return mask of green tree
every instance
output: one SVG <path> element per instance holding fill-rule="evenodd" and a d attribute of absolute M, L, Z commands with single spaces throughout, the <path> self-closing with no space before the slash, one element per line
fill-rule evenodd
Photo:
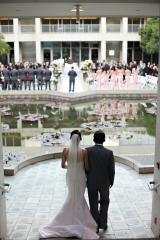
<path fill-rule="evenodd" d="M 151 54 L 157 53 L 159 52 L 160 42 L 160 18 L 148 18 L 145 25 L 141 28 L 139 29 L 139 33 L 141 37 L 140 47 L 141 45 L 141 47 L 146 53 Z"/>
<path fill-rule="evenodd" d="M 0 34 L 0 55 L 3 55 L 9 53 L 10 49 L 10 46 L 6 43 L 2 34 Z"/>

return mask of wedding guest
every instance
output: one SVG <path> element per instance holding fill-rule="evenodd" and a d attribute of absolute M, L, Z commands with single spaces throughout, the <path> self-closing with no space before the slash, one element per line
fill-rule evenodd
<path fill-rule="evenodd" d="M 47 67 L 44 71 L 45 86 L 45 89 L 46 91 L 48 87 L 50 91 L 51 89 L 51 77 L 52 73 L 49 68 L 49 66 L 47 66 Z"/>
<path fill-rule="evenodd" d="M 35 89 L 35 70 L 33 69 L 33 65 L 30 65 L 29 70 L 28 68 L 28 73 L 29 77 L 28 80 L 29 90 L 31 90 L 31 84 L 34 91 Z"/>

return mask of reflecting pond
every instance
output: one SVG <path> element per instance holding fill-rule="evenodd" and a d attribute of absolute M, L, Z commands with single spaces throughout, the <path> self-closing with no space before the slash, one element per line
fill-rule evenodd
<path fill-rule="evenodd" d="M 151 101 L 147 102 L 115 100 L 113 101 L 105 99 L 101 99 L 100 101 L 94 102 L 87 102 L 83 104 L 72 104 L 60 102 L 47 103 L 19 104 L 14 104 L 0 105 L 1 120 L 4 126 L 3 135 L 3 142 L 4 146 L 18 146 L 23 145 L 26 140 L 31 140 L 30 138 L 44 132 L 58 132 L 56 133 L 65 132 L 70 132 L 72 128 L 80 128 L 83 136 L 83 144 L 87 145 L 92 144 L 93 132 L 98 129 L 103 129 L 106 133 L 106 145 L 117 145 L 140 144 L 154 144 L 155 138 L 156 110 L 156 103 Z M 52 145 L 57 144 L 52 141 Z M 67 138 L 65 142 L 69 142 Z M 44 145 L 42 141 L 40 145 Z"/>

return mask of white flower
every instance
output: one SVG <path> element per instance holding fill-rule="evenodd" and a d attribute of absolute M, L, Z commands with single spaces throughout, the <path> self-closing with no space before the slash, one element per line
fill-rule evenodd
<path fill-rule="evenodd" d="M 64 61 L 63 59 L 56 59 L 54 60 L 53 60 L 51 64 L 52 64 L 55 70 L 56 68 L 59 72 L 60 73 L 64 72 L 63 71 L 63 67 Z"/>
<path fill-rule="evenodd" d="M 90 59 L 86 60 L 82 62 L 81 63 L 81 70 L 83 71 L 87 71 L 91 68 L 93 64 L 92 60 L 88 60 Z"/>

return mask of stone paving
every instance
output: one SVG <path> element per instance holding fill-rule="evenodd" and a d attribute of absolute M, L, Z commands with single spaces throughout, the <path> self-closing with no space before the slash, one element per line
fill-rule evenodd
<path fill-rule="evenodd" d="M 39 240 L 38 231 L 39 227 L 49 222 L 57 213 L 60 209 L 66 197 L 67 191 L 65 180 L 65 170 L 60 168 L 60 160 L 49 160 L 51 161 L 40 162 L 22 169 L 15 176 L 9 177 L 5 177 L 5 182 L 10 183 L 12 187 L 10 193 L 6 194 L 7 200 L 7 211 L 8 233 L 8 240 Z M 109 229 L 104 233 L 100 233 L 101 239 L 148 238 L 153 238 L 154 236 L 150 228 L 151 217 L 152 194 L 148 189 L 147 183 L 153 179 L 153 174 L 146 174 L 140 175 L 135 171 L 124 165 L 116 163 L 116 174 L 114 187 L 111 190 L 111 200 L 109 210 Z M 85 196 L 87 197 L 87 192 Z"/>

